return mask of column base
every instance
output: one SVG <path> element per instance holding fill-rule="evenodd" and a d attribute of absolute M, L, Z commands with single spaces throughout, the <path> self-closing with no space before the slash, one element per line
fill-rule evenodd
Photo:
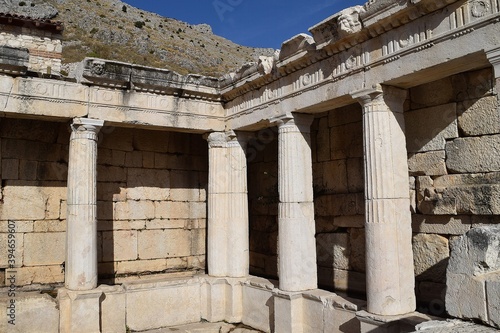
<path fill-rule="evenodd" d="M 243 313 L 243 283 L 248 279 L 246 278 L 212 277 L 208 276 L 203 279 L 205 280 L 202 286 L 202 298 L 206 298 L 206 301 L 201 302 L 207 305 L 202 314 L 202 318 L 212 323 L 224 321 L 230 323 L 239 323 L 242 321 Z"/>
<path fill-rule="evenodd" d="M 364 311 L 357 311 L 356 316 L 360 323 L 360 332 L 363 333 L 373 332 L 382 333 L 390 333 L 413 332 L 416 330 L 416 325 L 428 321 L 433 320 L 436 318 L 417 312 L 412 312 L 407 314 L 394 316 L 387 316 L 377 315 Z"/>
<path fill-rule="evenodd" d="M 302 292 L 287 292 L 277 289 L 273 290 L 274 302 L 274 321 L 275 328 L 274 333 L 304 333 L 303 312 L 303 297 Z"/>
<path fill-rule="evenodd" d="M 103 292 L 99 290 L 81 291 L 72 291 L 61 287 L 58 292 L 58 297 L 60 309 L 60 321 L 59 325 L 60 329 L 60 333 L 101 333 L 100 320 L 100 300 Z"/>

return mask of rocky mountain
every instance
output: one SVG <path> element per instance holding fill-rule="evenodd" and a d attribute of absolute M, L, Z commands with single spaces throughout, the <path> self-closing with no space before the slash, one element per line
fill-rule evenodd
<path fill-rule="evenodd" d="M 14 13 L 41 19 L 50 19 L 64 22 L 65 26 L 63 48 L 63 63 L 69 64 L 81 61 L 86 56 L 91 56 L 173 70 L 181 74 L 194 73 L 217 76 L 233 71 L 248 62 L 255 61 L 259 55 L 271 56 L 275 50 L 246 47 L 236 44 L 224 38 L 213 34 L 210 26 L 205 24 L 194 25 L 138 9 L 118 0 L 0 0 L 0 13 Z"/>

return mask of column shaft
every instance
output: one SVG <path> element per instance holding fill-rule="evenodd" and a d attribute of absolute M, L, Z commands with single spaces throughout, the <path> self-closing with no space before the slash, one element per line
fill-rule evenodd
<path fill-rule="evenodd" d="M 310 127 L 313 117 L 305 115 L 295 115 L 278 119 L 279 133 L 278 143 L 279 147 L 279 206 L 278 218 L 279 226 L 278 255 L 279 285 L 281 290 L 288 291 L 303 291 L 317 288 L 317 273 L 315 231 L 312 174 L 312 163 L 310 141 Z"/>
<path fill-rule="evenodd" d="M 89 290 L 97 287 L 97 242 L 96 219 L 96 174 L 97 152 L 97 133 L 103 125 L 102 121 L 80 118 L 73 121 L 70 140 L 68 173 L 67 220 L 66 245 L 65 286 L 71 290 Z"/>
<path fill-rule="evenodd" d="M 365 90 L 352 94 L 363 105 L 364 148 L 365 160 L 365 201 L 366 263 L 368 312 L 381 315 L 397 315 L 415 311 L 413 255 L 411 242 L 412 238 L 407 156 L 404 126 L 403 105 L 407 91 L 386 87 L 382 92 L 382 88 Z"/>
<path fill-rule="evenodd" d="M 206 136 L 209 143 L 209 175 L 208 198 L 208 245 L 207 254 L 209 275 L 220 277 L 243 277 L 249 275 L 249 237 L 248 214 L 247 181 L 247 172 L 244 140 L 239 140 L 234 133 L 226 133 L 216 132 Z"/>

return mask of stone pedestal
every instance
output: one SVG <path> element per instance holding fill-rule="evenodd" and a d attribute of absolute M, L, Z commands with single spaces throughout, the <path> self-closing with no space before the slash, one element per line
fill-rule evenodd
<path fill-rule="evenodd" d="M 279 210 L 278 214 L 279 228 L 278 260 L 279 286 L 281 290 L 291 292 L 309 290 L 317 288 L 317 273 L 314 210 L 312 174 L 312 162 L 310 142 L 310 126 L 313 119 L 311 115 L 289 115 L 276 120 L 279 130 L 279 158 L 278 162 L 279 180 Z"/>
<path fill-rule="evenodd" d="M 305 327 L 303 317 L 303 300 L 302 293 L 298 292 L 285 292 L 278 290 L 273 291 L 274 299 L 274 333 L 303 333 Z"/>
<path fill-rule="evenodd" d="M 365 219 L 366 245 L 367 305 L 368 312 L 379 315 L 399 315 L 415 311 L 413 255 L 407 155 L 404 126 L 403 105 L 408 92 L 395 88 L 378 86 L 374 88 L 356 92 L 351 95 L 363 105 L 363 122 L 365 167 L 365 204 L 366 208 Z"/>
<path fill-rule="evenodd" d="M 101 333 L 100 322 L 100 300 L 103 292 L 99 290 L 83 291 L 72 291 L 61 287 L 58 292 L 58 296 L 60 311 L 60 333 Z"/>
<path fill-rule="evenodd" d="M 230 323 L 239 323 L 242 321 L 243 311 L 243 284 L 247 279 L 229 278 L 221 278 L 211 277 L 207 276 L 202 286 L 202 304 L 206 304 L 206 307 L 202 313 L 202 318 L 210 322 L 219 322 L 224 321 Z"/>
<path fill-rule="evenodd" d="M 223 277 L 244 277 L 249 275 L 249 242 L 247 176 L 246 157 L 245 153 L 246 143 L 246 134 L 237 135 L 233 132 L 226 133 L 222 132 L 214 132 L 207 136 L 209 147 L 209 173 L 208 196 L 208 246 L 207 250 L 208 272 L 210 276 Z"/>
<path fill-rule="evenodd" d="M 82 118 L 76 118 L 71 125 L 72 131 L 70 139 L 68 173 L 66 250 L 65 281 L 66 288 L 72 290 L 91 290 L 97 286 L 97 241 L 96 218 L 96 174 L 97 152 L 97 135 L 104 121 Z"/>

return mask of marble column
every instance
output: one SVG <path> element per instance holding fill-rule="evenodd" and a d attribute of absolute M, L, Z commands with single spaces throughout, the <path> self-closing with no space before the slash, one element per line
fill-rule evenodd
<path fill-rule="evenodd" d="M 206 137 L 209 145 L 209 173 L 208 196 L 208 245 L 207 254 L 209 275 L 216 277 L 231 277 L 235 278 L 249 276 L 249 234 L 246 155 L 246 134 L 237 134 L 230 132 L 217 132 L 211 133 Z"/>
<path fill-rule="evenodd" d="M 278 256 L 279 289 L 289 292 L 303 291 L 317 288 L 317 271 L 313 193 L 312 170 L 312 159 L 310 141 L 310 126 L 314 117 L 308 115 L 296 114 L 285 116 L 275 120 L 278 125 L 279 136 L 278 141 L 279 149 L 278 168 L 279 194 L 278 221 L 279 225 Z"/>
<path fill-rule="evenodd" d="M 367 310 L 371 313 L 381 315 L 399 315 L 415 311 L 414 278 L 411 220 L 407 156 L 404 123 L 403 106 L 408 92 L 397 88 L 376 86 L 372 89 L 367 89 L 353 93 L 352 96 L 359 101 L 363 108 L 364 157 L 365 179 L 365 222 L 366 244 L 367 303 Z"/>
<path fill-rule="evenodd" d="M 103 121 L 84 118 L 75 118 L 71 126 L 72 131 L 70 139 L 68 172 L 67 217 L 66 248 L 65 279 L 65 287 L 70 290 L 91 290 L 97 286 L 97 241 L 96 218 L 96 184 L 97 140 L 98 132 L 103 125 Z"/>

